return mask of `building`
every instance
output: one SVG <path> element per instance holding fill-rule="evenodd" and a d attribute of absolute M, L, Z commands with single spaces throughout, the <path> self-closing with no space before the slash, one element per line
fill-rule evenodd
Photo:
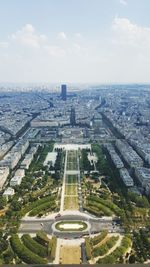
<path fill-rule="evenodd" d="M 116 142 L 116 146 L 119 151 L 124 159 L 128 164 L 131 168 L 139 167 L 143 166 L 143 161 L 132 147 L 124 140 L 119 140 L 119 138 Z"/>
<path fill-rule="evenodd" d="M 22 179 L 25 175 L 25 173 L 24 169 L 18 169 L 15 173 L 14 177 L 12 178 L 10 182 L 10 186 L 13 186 L 20 185 L 22 181 Z"/>
<path fill-rule="evenodd" d="M 70 119 L 70 124 L 73 126 L 77 125 L 76 124 L 75 111 L 75 110 L 72 106 L 71 110 Z"/>
<path fill-rule="evenodd" d="M 134 184 L 133 180 L 129 174 L 126 168 L 123 168 L 119 170 L 120 176 L 123 182 L 127 187 L 131 187 L 135 185 Z"/>
<path fill-rule="evenodd" d="M 15 176 L 11 179 L 10 183 L 10 187 L 11 185 L 12 187 L 18 185 L 20 185 L 22 181 L 22 178 L 20 177 Z"/>
<path fill-rule="evenodd" d="M 12 197 L 15 193 L 15 190 L 13 188 L 9 187 L 4 191 L 3 196 L 5 196 L 8 201 L 8 197 Z"/>
<path fill-rule="evenodd" d="M 124 167 L 124 165 L 118 154 L 116 152 L 112 144 L 105 144 L 105 146 L 110 156 L 113 163 L 117 169 L 120 169 Z"/>
<path fill-rule="evenodd" d="M 21 163 L 20 168 L 23 169 L 29 169 L 29 167 L 33 159 L 33 154 L 26 154 L 25 158 L 24 159 Z"/>
<path fill-rule="evenodd" d="M 50 120 L 40 120 L 36 119 L 32 121 L 31 121 L 30 125 L 32 126 L 30 127 L 35 127 L 36 129 L 36 127 L 40 128 L 47 127 L 58 127 L 59 125 L 58 121 Z"/>
<path fill-rule="evenodd" d="M 102 117 L 98 112 L 94 114 L 93 119 L 93 126 L 96 127 L 101 127 L 102 125 Z"/>
<path fill-rule="evenodd" d="M 7 178 L 9 174 L 9 168 L 7 167 L 0 167 L 0 191 L 3 187 L 4 183 L 5 183 Z"/>
<path fill-rule="evenodd" d="M 4 158 L 4 159 L 0 161 L 0 166 L 4 167 L 2 166 L 9 167 L 10 169 L 14 169 L 18 163 L 21 158 L 21 153 L 20 151 L 16 152 L 18 151 L 10 151 Z"/>
<path fill-rule="evenodd" d="M 145 191 L 147 196 L 150 196 L 150 182 L 146 184 Z"/>
<path fill-rule="evenodd" d="M 53 166 L 54 167 L 57 157 L 57 152 L 52 152 L 48 153 L 48 154 L 45 160 L 43 165 L 46 166 L 50 166 L 48 167 Z"/>
<path fill-rule="evenodd" d="M 64 84 L 62 84 L 61 87 L 61 99 L 64 101 L 66 101 L 67 97 L 67 86 Z"/>
<path fill-rule="evenodd" d="M 140 168 L 135 168 L 135 175 L 137 178 L 139 182 L 143 188 L 146 188 L 147 184 L 150 183 L 150 169 L 142 167 L 138 167 Z"/>
<path fill-rule="evenodd" d="M 35 155 L 39 147 L 39 144 L 32 146 L 29 152 L 29 154 L 33 154 L 33 157 Z"/>
<path fill-rule="evenodd" d="M 29 141 L 27 140 L 20 140 L 13 148 L 13 152 L 20 152 L 22 156 L 23 155 L 24 155 L 29 146 Z"/>

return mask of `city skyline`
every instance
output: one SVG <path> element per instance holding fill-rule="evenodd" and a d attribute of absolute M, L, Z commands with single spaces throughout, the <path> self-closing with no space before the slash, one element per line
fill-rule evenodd
<path fill-rule="evenodd" d="M 150 91 L 148 85 L 136 85 L 92 86 L 86 89 L 79 86 L 80 90 L 70 94 L 65 85 L 57 92 L 44 90 L 41 86 L 36 90 L 27 91 L 17 90 L 12 86 L 7 90 L 0 91 L 0 190 L 0 264 L 85 264 L 150 263 L 150 258 L 150 142 Z"/>
<path fill-rule="evenodd" d="M 5 1 L 0 1 L 1 8 L 0 13 L 1 30 L 0 31 L 0 69 L 1 75 L 0 82 L 25 82 L 30 83 L 34 82 L 61 83 L 131 83 L 149 83 L 149 72 L 150 54 L 149 50 L 150 30 L 150 25 L 149 12 L 150 4 L 148 0 L 116 0 L 73 1 L 46 1 L 31 1 L 27 0 L 23 4 L 16 0 L 11 3 L 7 0 Z"/>

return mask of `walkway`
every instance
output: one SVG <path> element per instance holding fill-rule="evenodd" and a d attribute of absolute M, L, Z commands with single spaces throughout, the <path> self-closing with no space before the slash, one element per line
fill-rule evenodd
<path fill-rule="evenodd" d="M 63 179 L 62 190 L 61 198 L 60 209 L 60 213 L 63 212 L 64 208 L 64 203 L 65 189 L 66 174 L 67 165 L 67 161 L 68 151 L 66 150 L 65 160 L 64 171 Z"/>

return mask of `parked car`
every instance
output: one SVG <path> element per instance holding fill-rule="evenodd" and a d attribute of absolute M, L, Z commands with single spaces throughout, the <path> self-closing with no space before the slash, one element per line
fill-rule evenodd
<path fill-rule="evenodd" d="M 55 219 L 62 217 L 61 216 L 61 214 L 59 212 L 55 217 Z"/>

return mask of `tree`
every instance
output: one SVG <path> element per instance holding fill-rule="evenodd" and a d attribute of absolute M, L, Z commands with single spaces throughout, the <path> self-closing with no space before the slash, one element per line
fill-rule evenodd
<path fill-rule="evenodd" d="M 8 241 L 7 241 L 3 239 L 1 239 L 0 242 L 0 254 L 7 249 L 8 245 Z"/>
<path fill-rule="evenodd" d="M 19 203 L 17 199 L 14 199 L 11 204 L 11 206 L 12 210 L 16 211 L 20 211 L 21 210 L 21 206 L 22 206 L 20 202 Z"/>
<path fill-rule="evenodd" d="M 14 254 L 11 248 L 9 248 L 3 253 L 3 257 L 5 264 L 7 264 L 11 263 L 14 257 Z"/>
<path fill-rule="evenodd" d="M 1 240 L 3 236 L 3 232 L 0 228 L 0 238 Z"/>
<path fill-rule="evenodd" d="M 134 264 L 136 260 L 136 258 L 134 254 L 131 254 L 129 258 L 129 262 L 130 264 Z"/>
<path fill-rule="evenodd" d="M 7 202 L 6 198 L 4 196 L 0 196 L 0 209 L 2 209 L 6 206 Z"/>

